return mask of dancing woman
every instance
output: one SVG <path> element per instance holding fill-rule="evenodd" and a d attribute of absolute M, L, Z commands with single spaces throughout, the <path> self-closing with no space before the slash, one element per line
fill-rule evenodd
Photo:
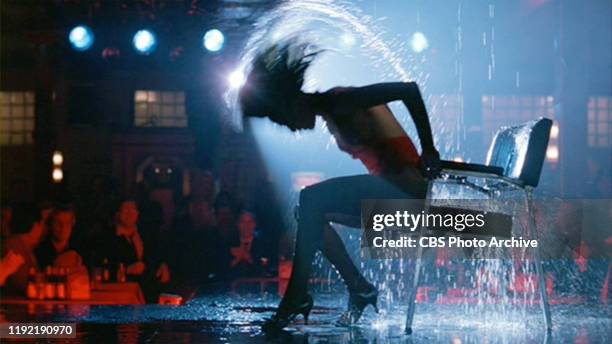
<path fill-rule="evenodd" d="M 428 116 L 418 86 L 412 82 L 381 83 L 362 87 L 336 87 L 322 93 L 306 93 L 301 90 L 305 71 L 319 52 L 308 52 L 313 48 L 308 44 L 289 40 L 260 52 L 254 59 L 245 84 L 239 94 L 239 101 L 244 117 L 265 117 L 294 131 L 314 128 L 317 115 L 322 117 L 340 149 L 363 163 L 369 171 L 369 175 L 362 175 L 333 178 L 306 188 L 299 193 L 298 226 L 292 273 L 287 290 L 274 316 L 264 324 L 264 330 L 279 330 L 288 325 L 297 315 L 302 314 L 306 322 L 313 304 L 312 298 L 306 291 L 315 251 L 319 249 L 337 269 L 348 287 L 349 295 L 348 310 L 340 320 L 341 324 L 348 325 L 358 321 L 365 307 L 372 305 L 377 310 L 378 290 L 361 275 L 349 256 L 339 236 L 330 225 L 330 221 L 353 225 L 347 219 L 358 219 L 362 199 L 425 198 L 426 178 L 433 177 L 439 172 L 439 155 L 434 146 Z M 409 111 L 416 126 L 422 149 L 421 156 L 386 104 L 397 100 L 402 101 Z"/>

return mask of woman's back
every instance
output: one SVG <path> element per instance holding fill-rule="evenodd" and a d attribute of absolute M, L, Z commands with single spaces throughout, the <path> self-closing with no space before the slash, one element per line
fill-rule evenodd
<path fill-rule="evenodd" d="M 341 150 L 350 154 L 353 158 L 361 160 L 371 174 L 377 175 L 400 172 L 407 167 L 414 167 L 418 166 L 419 156 L 413 142 L 401 126 L 387 105 L 383 104 L 365 109 L 354 108 L 336 109 L 324 117 L 331 132 Z M 337 88 L 330 91 L 334 96 L 350 90 L 350 88 Z"/>

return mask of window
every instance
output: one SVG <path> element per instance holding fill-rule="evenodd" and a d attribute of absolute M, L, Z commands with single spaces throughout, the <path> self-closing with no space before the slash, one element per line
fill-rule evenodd
<path fill-rule="evenodd" d="M 187 118 L 185 108 L 185 97 L 184 92 L 178 91 L 164 91 L 142 90 L 136 90 L 134 96 L 134 125 L 138 127 L 187 127 Z"/>
<path fill-rule="evenodd" d="M 484 95 L 482 99 L 483 135 L 486 144 L 488 144 L 497 131 L 503 126 L 515 125 L 542 117 L 554 119 L 554 98 L 551 96 L 500 96 Z"/>
<path fill-rule="evenodd" d="M 595 97 L 590 97 L 588 103 L 588 144 L 590 147 L 605 148 L 612 146 L 612 97 L 597 96 Z"/>
<path fill-rule="evenodd" d="M 0 145 L 21 145 L 33 143 L 33 133 L 35 120 L 34 115 L 35 97 L 33 92 L 10 92 L 2 91 L 0 94 Z"/>

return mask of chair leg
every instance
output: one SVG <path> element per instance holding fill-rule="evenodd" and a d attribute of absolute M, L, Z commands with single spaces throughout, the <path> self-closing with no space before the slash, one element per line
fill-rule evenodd
<path fill-rule="evenodd" d="M 535 250 L 535 262 L 541 300 L 541 305 L 547 333 L 551 332 L 552 328 L 552 322 L 549 302 L 546 287 L 546 280 L 542 265 L 540 253 L 540 246 L 538 243 L 538 246 Z M 537 225 L 536 226 L 535 216 L 533 212 L 533 202 L 531 190 L 527 190 L 526 192 L 528 212 L 529 214 L 529 220 L 530 236 L 536 240 L 538 240 Z"/>
<path fill-rule="evenodd" d="M 417 254 L 412 286 L 409 292 L 408 303 L 408 307 L 406 316 L 405 329 L 405 334 L 412 334 L 412 327 L 416 305 L 416 297 L 418 289 L 421 266 L 423 248 L 419 246 L 417 249 Z M 418 241 L 421 236 L 420 234 L 416 237 Z"/>
<path fill-rule="evenodd" d="M 408 307 L 406 316 L 405 327 L 405 334 L 412 334 L 412 327 L 416 305 L 416 298 L 418 290 L 421 266 L 422 264 L 423 248 L 419 244 L 420 239 L 422 234 L 423 228 L 420 228 L 417 237 L 417 252 L 414 276 L 413 275 L 412 287 L 409 293 L 408 302 Z M 425 202 L 424 209 L 425 214 L 427 214 L 430 206 L 433 183 L 433 181 L 429 181 Z"/>

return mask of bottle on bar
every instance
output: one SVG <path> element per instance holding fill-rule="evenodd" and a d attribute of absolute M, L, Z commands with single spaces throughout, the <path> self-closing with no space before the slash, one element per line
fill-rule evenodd
<path fill-rule="evenodd" d="M 27 288 L 26 292 L 29 299 L 36 299 L 38 296 L 38 290 L 36 282 L 36 269 L 32 266 L 29 271 L 28 279 Z"/>
<path fill-rule="evenodd" d="M 120 263 L 118 268 L 117 271 L 117 282 L 121 283 L 125 283 L 126 281 L 126 268 L 124 264 L 122 263 Z"/>
<path fill-rule="evenodd" d="M 108 283 L 110 280 L 110 271 L 109 262 L 108 258 L 104 258 L 103 263 L 103 274 L 102 281 L 106 283 Z"/>
<path fill-rule="evenodd" d="M 56 289 L 54 272 L 52 267 L 51 266 L 47 266 L 45 272 L 45 298 L 48 299 L 54 299 L 55 297 L 55 293 Z"/>
<path fill-rule="evenodd" d="M 58 299 L 66 299 L 67 295 L 67 272 L 65 268 L 59 268 L 57 278 L 56 291 L 56 295 Z"/>
<path fill-rule="evenodd" d="M 42 300 L 44 300 L 46 295 L 46 291 L 45 274 L 42 272 L 40 272 L 36 274 L 36 279 L 37 295 L 37 299 Z"/>

